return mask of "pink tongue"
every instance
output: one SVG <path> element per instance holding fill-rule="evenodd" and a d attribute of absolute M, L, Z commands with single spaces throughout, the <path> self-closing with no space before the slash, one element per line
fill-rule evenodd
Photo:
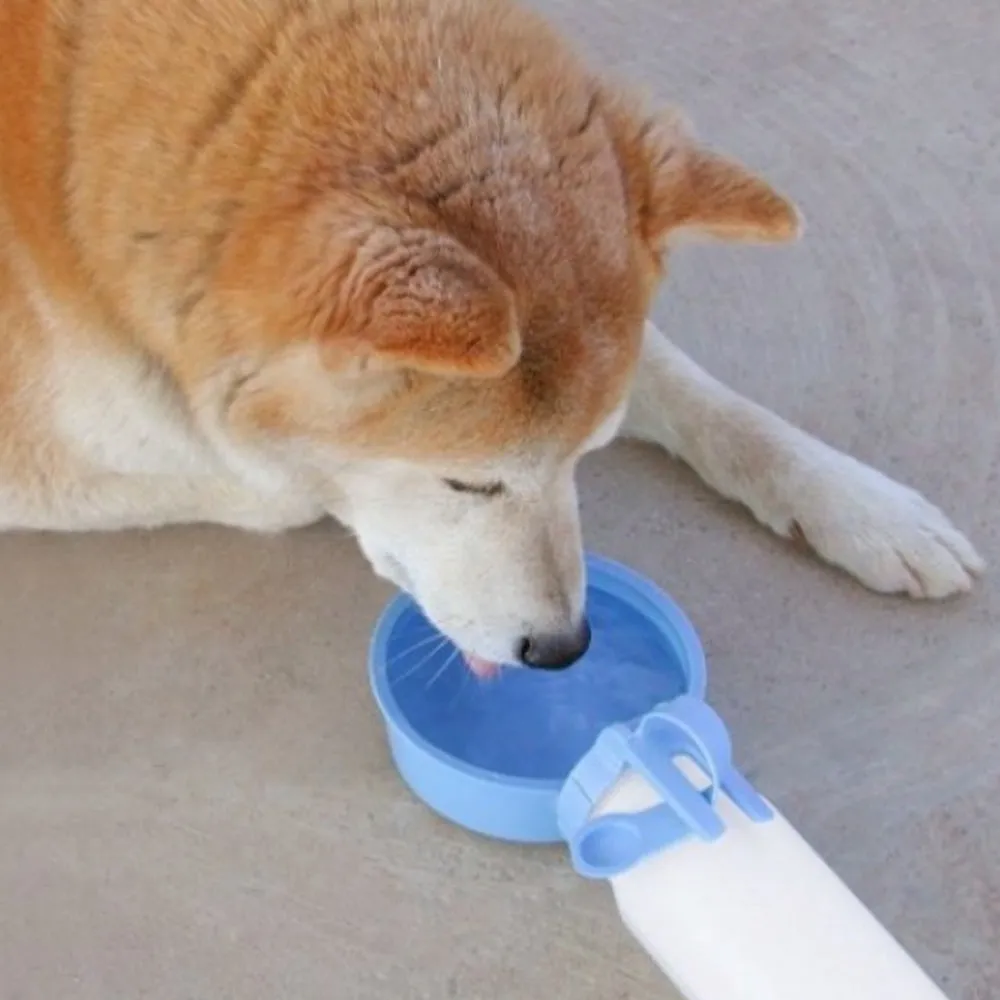
<path fill-rule="evenodd" d="M 487 660 L 470 653 L 463 653 L 466 663 L 473 674 L 480 678 L 485 679 L 495 676 L 499 671 L 500 665 L 495 662 Z"/>

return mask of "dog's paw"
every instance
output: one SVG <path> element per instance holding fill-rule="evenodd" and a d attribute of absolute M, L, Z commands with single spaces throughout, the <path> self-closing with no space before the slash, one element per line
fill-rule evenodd
<path fill-rule="evenodd" d="M 206 512 L 204 520 L 262 535 L 277 534 L 303 527 L 321 520 L 325 515 L 324 509 L 311 498 L 299 495 L 290 490 L 284 495 L 270 494 L 224 483 L 216 489 L 204 505 Z"/>
<path fill-rule="evenodd" d="M 782 507 L 792 515 L 777 526 L 779 533 L 810 546 L 827 561 L 848 571 L 871 589 L 885 593 L 904 593 L 916 599 L 941 599 L 970 590 L 976 577 L 984 571 L 985 563 L 968 540 L 939 509 L 914 490 L 845 455 L 826 448 L 790 478 Z"/>

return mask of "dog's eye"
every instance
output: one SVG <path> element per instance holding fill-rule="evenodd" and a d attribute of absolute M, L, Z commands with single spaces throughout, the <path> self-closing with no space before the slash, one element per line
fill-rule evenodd
<path fill-rule="evenodd" d="M 476 495 L 488 498 L 493 498 L 501 495 L 505 492 L 506 488 L 502 482 L 476 483 L 470 483 L 448 478 L 443 480 L 444 484 L 451 490 L 455 492 Z"/>

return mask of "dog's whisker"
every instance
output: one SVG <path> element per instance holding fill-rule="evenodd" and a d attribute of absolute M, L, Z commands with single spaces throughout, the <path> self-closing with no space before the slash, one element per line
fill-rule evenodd
<path fill-rule="evenodd" d="M 409 656 L 417 650 L 425 647 L 431 642 L 444 638 L 437 631 L 432 629 L 428 625 L 428 635 L 414 642 L 402 650 L 394 654 L 393 661 L 398 660 L 405 656 Z"/>
<path fill-rule="evenodd" d="M 440 678 L 459 654 L 457 647 L 445 660 L 427 684 L 424 690 L 429 690 Z"/>
<path fill-rule="evenodd" d="M 439 643 L 435 646 L 413 666 L 406 671 L 400 676 L 394 679 L 393 683 L 397 685 L 406 680 L 418 672 L 422 667 L 433 659 L 447 644 L 448 640 L 442 637 Z"/>

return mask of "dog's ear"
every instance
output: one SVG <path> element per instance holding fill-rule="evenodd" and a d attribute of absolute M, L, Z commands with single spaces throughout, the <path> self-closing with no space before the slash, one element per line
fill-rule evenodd
<path fill-rule="evenodd" d="M 654 249 L 662 248 L 673 236 L 687 233 L 738 242 L 778 243 L 797 238 L 801 227 L 800 216 L 792 203 L 742 165 L 697 145 L 686 122 L 674 111 L 645 116 L 627 98 L 610 100 L 607 105 L 609 125 L 618 152 L 629 197 L 643 236 Z"/>
<path fill-rule="evenodd" d="M 494 271 L 467 248 L 446 235 L 428 230 L 399 230 L 388 226 L 372 228 L 356 245 L 335 294 L 338 301 L 321 336 L 325 356 L 332 367 L 368 370 L 403 369 L 447 377 L 496 378 L 508 372 L 518 361 L 521 345 L 513 294 Z"/>
<path fill-rule="evenodd" d="M 455 239 L 436 231 L 399 226 L 372 219 L 366 207 L 350 204 L 303 215 L 290 212 L 249 232 L 225 261 L 220 282 L 239 311 L 237 326 L 246 340 L 254 328 L 271 347 L 305 340 L 317 344 L 328 370 L 345 374 L 373 371 L 407 370 L 454 378 L 499 378 L 519 361 L 521 342 L 513 293 L 486 263 Z"/>

